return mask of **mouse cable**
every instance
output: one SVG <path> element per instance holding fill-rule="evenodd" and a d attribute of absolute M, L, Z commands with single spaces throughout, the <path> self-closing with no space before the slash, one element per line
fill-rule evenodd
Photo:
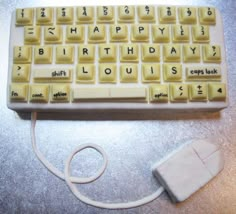
<path fill-rule="evenodd" d="M 43 165 L 52 173 L 61 179 L 65 180 L 73 194 L 81 201 L 89 205 L 101 208 L 112 209 L 126 209 L 138 207 L 146 204 L 154 200 L 159 197 L 164 190 L 162 186 L 158 188 L 155 192 L 150 195 L 138 200 L 129 202 L 119 203 L 108 203 L 96 201 L 89 198 L 83 195 L 78 191 L 77 186 L 73 183 L 81 184 L 90 183 L 94 181 L 100 177 L 104 172 L 107 166 L 108 160 L 107 155 L 103 149 L 99 146 L 91 143 L 87 144 L 83 144 L 76 148 L 67 159 L 64 170 L 64 174 L 59 170 L 45 158 L 43 154 L 37 149 L 35 133 L 35 129 L 37 118 L 37 112 L 31 112 L 31 139 L 33 150 L 36 155 Z M 103 163 L 101 167 L 96 174 L 90 177 L 85 178 L 75 177 L 70 177 L 70 165 L 73 158 L 76 154 L 87 148 L 91 148 L 95 150 L 101 154 L 103 158 Z"/>

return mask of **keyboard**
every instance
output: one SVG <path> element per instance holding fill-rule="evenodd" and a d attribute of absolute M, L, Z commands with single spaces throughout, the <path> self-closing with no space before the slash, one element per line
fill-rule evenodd
<path fill-rule="evenodd" d="M 23 8 L 16 9 L 12 14 L 9 50 L 9 62 L 7 90 L 7 104 L 9 108 L 18 111 L 59 111 L 108 109 L 121 110 L 129 109 L 134 110 L 143 109 L 207 111 L 224 109 L 228 104 L 227 79 L 227 68 L 222 21 L 220 13 L 216 8 L 210 7 L 141 5 L 137 6 L 125 5 L 123 6 L 91 6 L 57 7 Z"/>

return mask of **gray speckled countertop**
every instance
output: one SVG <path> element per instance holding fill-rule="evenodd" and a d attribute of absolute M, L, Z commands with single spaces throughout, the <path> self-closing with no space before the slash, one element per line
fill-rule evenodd
<path fill-rule="evenodd" d="M 162 194 L 160 198 L 142 207 L 121 211 L 100 209 L 89 206 L 77 200 L 63 181 L 57 178 L 44 168 L 33 153 L 30 140 L 30 120 L 27 114 L 19 115 L 6 108 L 6 85 L 8 61 L 8 47 L 11 12 L 17 7 L 71 5 L 92 4 L 96 1 L 85 2 L 75 1 L 32 1 L 0 0 L 0 48 L 1 52 L 0 69 L 0 165 L 0 213 L 120 213 L 209 213 L 236 213 L 236 105 L 236 4 L 235 0 L 187 1 L 173 1 L 169 0 L 161 1 L 148 1 L 149 4 L 173 4 L 212 5 L 218 7 L 223 17 L 228 63 L 230 106 L 219 113 L 210 113 L 190 115 L 169 115 L 126 113 L 78 114 L 72 115 L 68 118 L 55 116 L 41 115 L 37 124 L 36 132 L 38 146 L 48 159 L 56 165 L 59 169 L 63 170 L 64 161 L 73 149 L 80 144 L 92 142 L 99 144 L 104 148 L 109 157 L 108 167 L 103 176 L 93 183 L 78 186 L 84 194 L 98 200 L 119 202 L 138 199 L 155 191 L 159 186 L 152 174 L 150 169 L 153 164 L 183 144 L 186 140 L 200 138 L 212 138 L 216 144 L 220 144 L 225 156 L 225 168 L 215 179 L 183 203 L 175 205 L 170 200 L 166 193 Z M 75 175 L 81 175 L 85 176 L 92 175 L 100 165 L 102 160 L 98 154 L 91 150 L 85 150 L 73 160 L 72 165 Z M 144 1 L 129 1 L 130 4 L 148 4 Z M 101 5 L 112 4 L 109 0 L 96 2 Z M 119 1 L 119 4 L 125 4 L 125 1 Z"/>

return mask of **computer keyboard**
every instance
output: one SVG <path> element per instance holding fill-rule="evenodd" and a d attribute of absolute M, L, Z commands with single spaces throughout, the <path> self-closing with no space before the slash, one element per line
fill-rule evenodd
<path fill-rule="evenodd" d="M 227 69 L 222 21 L 220 13 L 216 8 L 210 7 L 176 6 L 158 6 L 154 5 L 128 6 L 89 6 L 24 8 L 16 9 L 12 15 L 9 51 L 9 65 L 7 91 L 7 103 L 9 108 L 18 111 L 60 111 L 110 109 L 134 109 L 194 110 L 219 110 L 226 107 L 228 103 L 227 82 Z"/>

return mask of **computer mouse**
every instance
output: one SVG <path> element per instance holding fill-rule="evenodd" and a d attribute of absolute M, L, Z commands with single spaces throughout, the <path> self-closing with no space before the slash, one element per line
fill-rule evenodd
<path fill-rule="evenodd" d="M 173 202 L 181 202 L 185 200 L 202 187 L 206 184 L 222 170 L 224 166 L 224 161 L 223 154 L 219 146 L 212 143 L 208 140 L 193 140 L 193 141 L 177 151 L 166 159 L 154 165 L 152 171 L 154 175 L 161 184 L 165 189 L 171 198 Z"/>

